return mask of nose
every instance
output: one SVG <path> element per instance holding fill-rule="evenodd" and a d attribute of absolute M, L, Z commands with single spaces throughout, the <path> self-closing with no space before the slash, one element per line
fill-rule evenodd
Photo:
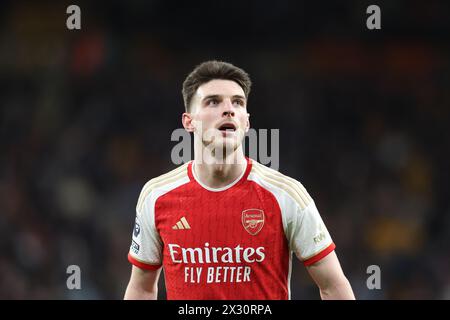
<path fill-rule="evenodd" d="M 235 116 L 234 108 L 232 103 L 230 99 L 226 99 L 224 102 L 224 105 L 223 116 L 228 117 L 226 116 L 233 117 Z"/>

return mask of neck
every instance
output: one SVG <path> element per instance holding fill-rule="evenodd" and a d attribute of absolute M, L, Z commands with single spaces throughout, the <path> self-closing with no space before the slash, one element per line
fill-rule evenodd
<path fill-rule="evenodd" d="M 238 146 L 240 147 L 225 156 L 215 157 L 212 153 L 208 152 L 201 148 L 200 152 L 195 152 L 198 150 L 194 150 L 194 161 L 193 168 L 197 177 L 201 183 L 211 188 L 221 188 L 226 186 L 237 180 L 243 173 L 246 169 L 247 163 L 243 151 L 242 146 Z"/>

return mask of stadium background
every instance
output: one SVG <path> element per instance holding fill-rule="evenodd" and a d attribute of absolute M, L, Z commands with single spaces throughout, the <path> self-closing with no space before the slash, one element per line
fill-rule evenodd
<path fill-rule="evenodd" d="M 253 128 L 280 128 L 280 171 L 301 181 L 313 197 L 336 243 L 341 263 L 358 299 L 450 299 L 450 257 L 448 248 L 450 223 L 449 191 L 450 177 L 448 168 L 450 143 L 448 131 L 450 98 L 449 5 L 443 1 L 348 1 L 344 3 L 315 1 L 185 1 L 26 2 L 9 0 L 0 3 L 0 299 L 121 299 L 129 278 L 130 266 L 126 259 L 139 191 L 147 180 L 175 167 L 170 158 L 172 130 L 181 127 L 182 100 L 180 92 L 182 81 L 195 65 L 207 59 L 222 59 L 240 66 L 250 73 L 254 84 L 248 105 Z M 291 285 L 293 299 L 319 299 L 318 291 L 302 265 L 295 261 Z M 82 8 L 82 31 L 69 31 L 66 27 L 66 7 L 73 2 Z M 366 7 L 377 3 L 382 9 L 382 30 L 370 32 L 366 27 Z M 66 289 L 66 267 L 72 264 L 79 265 L 82 272 L 82 290 Z M 367 266 L 374 264 L 381 267 L 381 290 L 367 290 Z"/>

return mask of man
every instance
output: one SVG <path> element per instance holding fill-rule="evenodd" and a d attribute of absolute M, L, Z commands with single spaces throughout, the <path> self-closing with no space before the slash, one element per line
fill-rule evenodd
<path fill-rule="evenodd" d="M 318 286 L 322 299 L 354 299 L 352 289 L 341 268 L 334 250 L 335 246 L 317 210 L 313 200 L 299 182 L 244 156 L 242 141 L 250 126 L 247 104 L 251 83 L 248 73 L 228 63 L 215 61 L 201 63 L 186 79 L 182 90 L 186 111 L 182 117 L 183 127 L 194 134 L 194 160 L 166 174 L 151 180 L 145 185 L 138 200 L 136 221 L 128 259 L 133 264 L 131 276 L 124 299 L 157 299 L 157 280 L 163 266 L 168 299 L 290 299 L 290 276 L 292 251 L 304 263 L 309 273 Z"/>

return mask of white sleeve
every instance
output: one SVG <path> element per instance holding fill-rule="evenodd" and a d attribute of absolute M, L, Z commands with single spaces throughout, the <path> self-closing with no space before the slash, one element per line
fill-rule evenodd
<path fill-rule="evenodd" d="M 144 269 L 152 269 L 150 270 L 158 269 L 162 263 L 162 241 L 155 226 L 154 203 L 151 193 L 143 199 L 143 203 L 138 205 L 136 209 L 136 217 L 128 259 L 132 264 Z"/>
<path fill-rule="evenodd" d="M 296 206 L 294 214 L 289 216 L 291 217 L 287 223 L 287 228 L 286 233 L 289 243 L 290 248 L 305 265 L 310 265 L 318 261 L 336 248 L 329 233 L 320 215 L 314 202 L 311 200 L 305 208 L 301 209 L 297 204 Z"/>

